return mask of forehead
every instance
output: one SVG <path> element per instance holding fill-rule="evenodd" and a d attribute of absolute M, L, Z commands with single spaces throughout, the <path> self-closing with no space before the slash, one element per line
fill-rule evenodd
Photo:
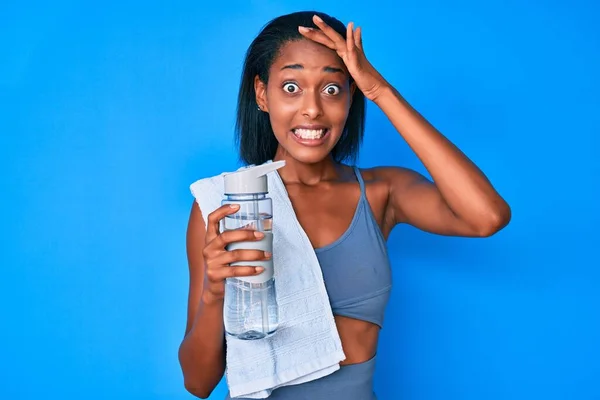
<path fill-rule="evenodd" d="M 272 67 L 278 70 L 285 65 L 294 64 L 301 64 L 307 69 L 316 68 L 320 69 L 326 66 L 336 67 L 346 70 L 345 66 L 343 62 L 336 52 L 318 43 L 305 39 L 291 41 L 284 44 L 281 48 L 278 55 L 274 61 Z"/>

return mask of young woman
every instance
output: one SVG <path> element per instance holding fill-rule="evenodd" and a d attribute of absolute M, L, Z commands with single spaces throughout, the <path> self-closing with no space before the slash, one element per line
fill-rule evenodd
<path fill-rule="evenodd" d="M 251 44 L 247 54 L 240 88 L 236 129 L 241 158 L 246 164 L 260 164 L 270 160 L 285 160 L 286 164 L 279 172 L 298 218 L 317 254 L 346 357 L 335 373 L 312 382 L 275 389 L 272 399 L 322 399 L 366 400 L 374 398 L 372 381 L 378 338 L 389 293 L 390 273 L 385 241 L 396 224 L 407 223 L 426 231 L 443 235 L 474 237 L 491 236 L 510 221 L 510 208 L 478 168 L 458 149 L 422 117 L 377 71 L 366 58 L 361 39 L 361 30 L 322 13 L 300 12 L 276 18 L 267 25 Z M 219 221 L 236 209 L 221 207 L 208 215 L 206 227 L 199 207 L 194 204 L 190 216 L 187 241 L 190 275 L 190 288 L 186 334 L 179 353 L 186 388 L 197 397 L 207 398 L 223 376 L 225 368 L 225 343 L 223 323 L 224 280 L 229 277 L 258 274 L 254 267 L 229 267 L 232 262 L 266 259 L 270 256 L 254 249 L 233 254 L 224 249 L 228 243 L 253 239 L 253 231 L 241 230 L 219 234 Z M 379 106 L 430 173 L 433 183 L 415 171 L 399 167 L 379 167 L 360 170 L 353 165 L 363 136 L 366 97 Z M 344 268 L 347 260 L 359 258 L 378 272 L 378 279 L 366 285 L 356 281 L 352 272 Z"/>

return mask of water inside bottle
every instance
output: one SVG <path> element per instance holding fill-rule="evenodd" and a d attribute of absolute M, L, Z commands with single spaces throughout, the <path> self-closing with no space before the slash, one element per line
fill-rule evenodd
<path fill-rule="evenodd" d="M 278 326 L 278 311 L 276 299 L 275 285 L 273 279 L 263 283 L 252 283 L 229 277 L 226 281 L 225 311 L 224 316 L 226 333 L 242 340 L 253 340 L 265 338 L 275 332 Z M 245 229 L 262 231 L 267 232 L 272 231 L 272 215 L 268 213 L 246 212 L 242 210 L 235 214 L 227 216 L 223 220 L 223 230 Z"/>
<path fill-rule="evenodd" d="M 226 282 L 225 323 L 225 329 L 228 334 L 236 337 L 242 340 L 252 340 L 264 338 L 271 335 L 278 328 L 278 314 L 275 289 L 273 280 L 260 284 L 244 282 L 238 279 L 233 278 L 229 278 Z"/>
<path fill-rule="evenodd" d="M 259 218 L 257 220 L 256 214 L 252 214 L 239 212 L 232 215 L 225 216 L 223 230 L 244 229 L 266 231 L 272 231 L 272 215 L 265 213 L 258 213 Z"/>

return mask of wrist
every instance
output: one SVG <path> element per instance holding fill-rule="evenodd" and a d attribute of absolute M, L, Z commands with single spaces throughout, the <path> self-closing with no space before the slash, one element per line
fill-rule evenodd
<path fill-rule="evenodd" d="M 390 98 L 395 97 L 396 93 L 393 87 L 388 83 L 384 81 L 378 88 L 374 90 L 369 99 L 378 105 L 382 102 L 388 101 Z"/>
<path fill-rule="evenodd" d="M 213 294 L 209 292 L 204 292 L 201 297 L 201 301 L 204 306 L 207 307 L 222 307 L 224 303 L 224 298 L 222 297 L 218 297 Z"/>

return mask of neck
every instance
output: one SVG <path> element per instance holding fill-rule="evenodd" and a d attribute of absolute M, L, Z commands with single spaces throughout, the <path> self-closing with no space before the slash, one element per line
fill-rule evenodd
<path fill-rule="evenodd" d="M 330 155 L 320 161 L 313 163 L 308 163 L 302 162 L 291 157 L 288 153 L 284 154 L 278 151 L 272 161 L 286 160 L 286 165 L 278 170 L 280 176 L 284 184 L 301 184 L 309 186 L 313 186 L 318 184 L 323 181 L 329 181 L 339 179 L 342 173 L 339 164 L 334 161 L 332 156 Z"/>

